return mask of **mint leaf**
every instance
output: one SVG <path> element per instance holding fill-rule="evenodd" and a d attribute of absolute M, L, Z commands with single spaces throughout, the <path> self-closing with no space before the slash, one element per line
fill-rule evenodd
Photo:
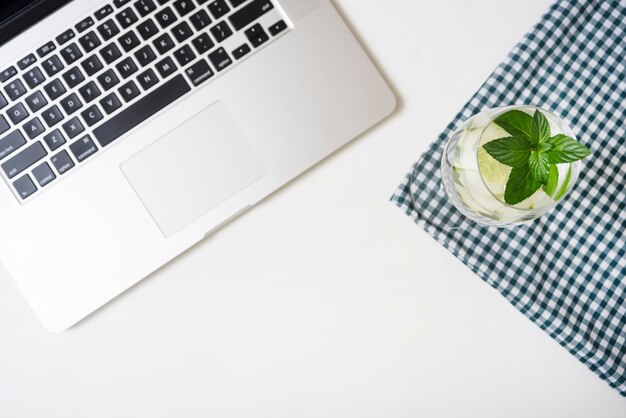
<path fill-rule="evenodd" d="M 559 179 L 559 174 L 558 167 L 554 164 L 550 164 L 549 175 L 548 181 L 543 187 L 544 192 L 551 197 L 555 194 Z"/>
<path fill-rule="evenodd" d="M 483 147 L 487 153 L 499 162 L 510 167 L 517 167 L 526 165 L 528 162 L 531 150 L 531 145 L 528 139 L 524 137 L 510 137 L 506 138 L 496 139 L 487 143 Z"/>
<path fill-rule="evenodd" d="M 553 137 L 549 138 L 546 144 L 549 144 L 550 148 L 545 153 L 547 156 L 550 163 L 554 164 L 575 162 L 591 155 L 591 151 L 586 147 L 575 140 L 565 135 L 560 134 Z"/>
<path fill-rule="evenodd" d="M 548 158 L 546 154 L 540 151 L 532 151 L 529 158 L 528 162 L 528 166 L 531 173 L 534 178 L 535 179 L 544 185 L 548 182 L 550 165 Z"/>
<path fill-rule="evenodd" d="M 539 145 L 547 141 L 550 137 L 550 126 L 548 121 L 546 117 L 537 109 L 532 119 L 531 132 L 530 138 L 532 143 L 535 145 Z"/>
<path fill-rule="evenodd" d="M 495 123 L 507 132 L 513 136 L 519 136 L 529 138 L 531 137 L 531 133 L 532 117 L 527 113 L 517 110 L 511 110 L 501 115 L 494 120 Z"/>
<path fill-rule="evenodd" d="M 505 191 L 505 202 L 510 205 L 514 205 L 519 203 L 531 196 L 541 187 L 541 183 L 536 180 L 532 174 L 528 166 L 521 167 L 516 167 L 512 169 Z"/>

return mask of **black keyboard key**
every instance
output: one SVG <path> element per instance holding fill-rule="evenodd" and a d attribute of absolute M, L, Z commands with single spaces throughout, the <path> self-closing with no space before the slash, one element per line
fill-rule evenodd
<path fill-rule="evenodd" d="M 81 51 L 75 43 L 73 43 L 63 48 L 60 52 L 61 55 L 67 64 L 69 65 L 81 58 L 83 56 Z"/>
<path fill-rule="evenodd" d="M 121 87 L 118 90 L 123 99 L 127 102 L 130 102 L 140 94 L 140 91 L 134 81 L 130 81 Z"/>
<path fill-rule="evenodd" d="M 280 20 L 280 21 L 275 23 L 274 25 L 270 26 L 269 31 L 272 36 L 276 36 L 282 32 L 287 29 L 287 25 L 284 20 Z"/>
<path fill-rule="evenodd" d="M 66 133 L 70 140 L 75 137 L 84 131 L 84 127 L 78 118 L 74 117 L 62 125 L 63 129 Z"/>
<path fill-rule="evenodd" d="M 191 0 L 176 0 L 173 5 L 176 10 L 181 17 L 185 16 L 196 8 L 196 7 Z"/>
<path fill-rule="evenodd" d="M 208 56 L 213 66 L 218 72 L 223 70 L 232 64 L 232 61 L 227 52 L 223 48 L 219 48 L 219 49 L 213 52 Z"/>
<path fill-rule="evenodd" d="M 54 151 L 66 143 L 66 141 L 63 135 L 59 129 L 55 129 L 55 130 L 44 136 L 44 140 L 50 151 Z"/>
<path fill-rule="evenodd" d="M 181 43 L 190 37 L 193 33 L 193 32 L 191 28 L 188 24 L 188 23 L 183 21 L 172 29 L 172 33 L 177 41 Z"/>
<path fill-rule="evenodd" d="M 100 104 L 103 108 L 106 113 L 109 114 L 113 113 L 115 110 L 119 109 L 122 105 L 121 101 L 119 99 L 115 93 L 112 93 L 100 100 Z"/>
<path fill-rule="evenodd" d="M 192 44 L 195 48 L 197 52 L 201 55 L 207 52 L 215 46 L 209 35 L 206 33 L 202 33 L 201 35 L 192 40 Z"/>
<path fill-rule="evenodd" d="M 194 14 L 189 18 L 196 31 L 199 31 L 210 25 L 211 19 L 208 14 L 205 10 L 201 10 Z"/>
<path fill-rule="evenodd" d="M 143 40 L 148 40 L 154 36 L 160 31 L 152 19 L 147 19 L 139 24 L 137 27 L 137 31 L 138 31 Z"/>
<path fill-rule="evenodd" d="M 134 24 L 138 19 L 136 15 L 132 9 L 129 7 L 118 13 L 115 16 L 121 26 L 125 29 Z"/>
<path fill-rule="evenodd" d="M 99 52 L 100 54 L 107 64 L 110 64 L 114 62 L 122 56 L 121 52 L 117 45 L 112 43 L 102 48 Z"/>
<path fill-rule="evenodd" d="M 215 19 L 219 19 L 220 18 L 230 11 L 230 9 L 226 2 L 223 0 L 217 0 L 210 3 L 209 2 L 208 8 L 211 13 L 214 17 Z"/>
<path fill-rule="evenodd" d="M 174 43 L 172 39 L 169 34 L 165 33 L 153 41 L 153 43 L 158 52 L 162 55 L 174 47 Z"/>
<path fill-rule="evenodd" d="M 14 66 L 10 66 L 4 70 L 0 73 L 0 82 L 5 82 L 16 75 L 17 74 L 17 70 Z"/>
<path fill-rule="evenodd" d="M 194 86 L 197 86 L 201 84 L 211 78 L 214 74 L 207 62 L 203 59 L 202 59 L 191 66 L 185 71 Z"/>
<path fill-rule="evenodd" d="M 10 124 L 9 124 L 4 116 L 0 115 L 0 135 L 5 133 L 10 127 Z"/>
<path fill-rule="evenodd" d="M 27 85 L 32 89 L 42 83 L 45 79 L 44 75 L 38 67 L 34 67 L 25 73 L 23 77 Z"/>
<path fill-rule="evenodd" d="M 168 77 L 174 73 L 177 69 L 177 67 L 173 60 L 169 57 L 167 57 L 156 64 L 156 68 L 163 79 L 167 78 Z"/>
<path fill-rule="evenodd" d="M 79 42 L 87 54 L 92 51 L 96 48 L 102 44 L 100 40 L 94 31 L 90 31 L 79 39 Z"/>
<path fill-rule="evenodd" d="M 96 138 L 102 147 L 106 146 L 114 141 L 125 133 L 129 131 L 183 96 L 191 90 L 191 88 L 182 75 L 178 75 L 144 97 L 98 127 L 93 131 Z"/>
<path fill-rule="evenodd" d="M 191 62 L 196 58 L 196 54 L 193 51 L 189 45 L 186 45 L 174 52 L 174 56 L 178 62 L 180 66 L 184 66 Z"/>
<path fill-rule="evenodd" d="M 74 26 L 79 33 L 83 32 L 89 28 L 94 25 L 94 21 L 92 17 L 89 16 Z"/>
<path fill-rule="evenodd" d="M 2 165 L 2 168 L 9 179 L 13 178 L 46 156 L 47 152 L 41 143 L 42 142 L 36 142 L 26 148 L 10 159 L 5 161 Z"/>
<path fill-rule="evenodd" d="M 117 64 L 116 67 L 121 76 L 125 79 L 135 73 L 138 69 L 131 57 L 128 57 Z"/>
<path fill-rule="evenodd" d="M 2 93 L 0 93 L 0 110 L 8 105 L 8 102 Z"/>
<path fill-rule="evenodd" d="M 45 106 L 48 102 L 40 91 L 36 91 L 36 92 L 27 97 L 25 100 L 26 103 L 32 112 L 34 113 L 38 111 Z"/>
<path fill-rule="evenodd" d="M 63 74 L 63 78 L 66 82 L 69 88 L 73 88 L 84 81 L 85 79 L 84 75 L 78 67 L 74 67 L 69 70 Z"/>
<path fill-rule="evenodd" d="M 107 5 L 95 12 L 95 16 L 97 20 L 101 21 L 102 20 L 108 16 L 113 13 L 113 8 L 111 5 Z"/>
<path fill-rule="evenodd" d="M 79 163 L 83 161 L 91 156 L 96 153 L 98 149 L 97 147 L 89 135 L 87 135 L 82 138 L 69 145 L 69 147 L 72 153 L 76 159 Z"/>
<path fill-rule="evenodd" d="M 248 4 L 229 16 L 229 20 L 237 31 L 242 29 L 258 19 L 265 14 L 274 8 L 273 3 L 269 0 L 254 0 Z"/>
<path fill-rule="evenodd" d="M 23 84 L 18 78 L 9 84 L 4 87 L 4 89 L 10 100 L 15 101 L 26 93 L 26 89 Z"/>
<path fill-rule="evenodd" d="M 119 79 L 113 70 L 109 69 L 99 76 L 97 79 L 100 84 L 106 92 L 119 83 Z"/>
<path fill-rule="evenodd" d="M 51 158 L 51 162 L 56 169 L 59 174 L 62 175 L 68 171 L 75 166 L 74 163 L 68 153 L 64 150 L 63 150 Z"/>
<path fill-rule="evenodd" d="M 56 40 L 59 45 L 63 45 L 64 44 L 75 37 L 75 32 L 71 29 L 69 29 L 64 32 L 56 37 Z"/>
<path fill-rule="evenodd" d="M 110 19 L 100 25 L 99 25 L 97 29 L 104 41 L 108 41 L 118 34 L 119 34 L 120 30 L 116 23 L 111 19 Z"/>
<path fill-rule="evenodd" d="M 93 125 L 102 120 L 103 116 L 97 105 L 93 105 L 81 113 L 81 115 L 89 127 L 93 126 Z"/>
<path fill-rule="evenodd" d="M 58 123 L 63 119 L 63 115 L 57 105 L 53 105 L 53 106 L 49 108 L 42 113 L 42 116 L 48 127 L 52 127 Z"/>
<path fill-rule="evenodd" d="M 45 86 L 44 85 L 44 89 L 50 99 L 51 100 L 55 100 L 66 92 L 66 90 L 62 82 L 57 78 L 52 81 Z"/>
<path fill-rule="evenodd" d="M 55 46 L 54 42 L 50 41 L 36 50 L 37 53 L 40 58 L 42 58 L 50 53 L 56 49 L 56 44 Z"/>
<path fill-rule="evenodd" d="M 25 57 L 20 60 L 17 64 L 20 70 L 23 70 L 35 63 L 37 59 L 34 54 L 31 53 Z"/>
<path fill-rule="evenodd" d="M 39 135 L 42 134 L 45 129 L 40 119 L 36 117 L 31 120 L 25 123 L 22 128 L 30 139 L 33 139 Z"/>
<path fill-rule="evenodd" d="M 139 75 L 137 78 L 138 81 L 144 90 L 148 90 L 152 87 L 157 84 L 158 80 L 158 78 L 152 69 L 148 69 Z"/>
<path fill-rule="evenodd" d="M 81 61 L 81 65 L 88 76 L 91 76 L 103 69 L 103 65 L 99 58 L 95 55 L 92 55 L 82 62 Z"/>
<path fill-rule="evenodd" d="M 95 83 L 96 82 L 91 81 L 80 88 L 79 91 L 85 102 L 88 103 L 94 100 L 102 94 L 100 90 Z"/>
<path fill-rule="evenodd" d="M 157 1 L 159 5 L 163 5 L 170 1 L 171 0 L 157 0 Z"/>
<path fill-rule="evenodd" d="M 245 44 L 243 44 L 232 52 L 233 57 L 238 60 L 242 58 L 246 55 L 251 52 L 251 49 L 249 45 Z"/>
<path fill-rule="evenodd" d="M 218 43 L 222 42 L 226 39 L 233 35 L 233 33 L 231 29 L 225 21 L 223 21 L 218 23 L 209 30 Z"/>
<path fill-rule="evenodd" d="M 239 6 L 248 0 L 229 0 L 230 3 L 233 8 L 235 8 Z"/>
<path fill-rule="evenodd" d="M 44 162 L 44 163 L 40 165 L 33 169 L 32 174 L 40 186 L 40 187 L 44 187 L 57 178 L 48 164 Z"/>
<path fill-rule="evenodd" d="M 27 141 L 19 130 L 15 130 L 8 135 L 0 139 L 0 161 L 6 157 L 24 145 Z"/>
<path fill-rule="evenodd" d="M 64 110 L 67 115 L 70 115 L 82 107 L 83 105 L 79 98 L 75 93 L 71 93 L 71 94 L 60 101 L 60 103 Z"/>
<path fill-rule="evenodd" d="M 121 8 L 122 7 L 131 1 L 132 0 L 114 0 L 113 3 L 117 8 Z"/>
<path fill-rule="evenodd" d="M 130 31 L 119 38 L 119 42 L 123 49 L 127 52 L 129 52 L 140 45 L 141 42 L 137 36 L 134 31 Z"/>
<path fill-rule="evenodd" d="M 156 10 L 156 6 L 152 0 L 139 0 L 134 3 L 134 6 L 142 17 L 144 17 Z"/>
<path fill-rule="evenodd" d="M 163 30 L 168 27 L 176 21 L 177 19 L 176 15 L 170 7 L 166 7 L 156 13 L 155 18 Z"/>
<path fill-rule="evenodd" d="M 15 189 L 22 200 L 25 200 L 37 191 L 37 188 L 30 177 L 29 175 L 24 175 L 13 183 Z"/>
<path fill-rule="evenodd" d="M 156 59 L 156 55 L 153 50 L 149 45 L 146 45 L 134 53 L 135 57 L 141 66 L 144 67 L 146 66 Z"/>
<path fill-rule="evenodd" d="M 260 46 L 269 40 L 269 37 L 260 24 L 255 24 L 250 28 L 245 31 L 245 34 L 250 42 L 255 48 Z"/>
<path fill-rule="evenodd" d="M 26 109 L 22 103 L 18 103 L 12 107 L 7 110 L 7 114 L 11 121 L 15 125 L 27 118 L 29 114 Z"/>
<path fill-rule="evenodd" d="M 64 66 L 61 61 L 57 55 L 54 55 L 44 60 L 41 64 L 48 76 L 52 76 L 56 74 L 64 68 Z"/>

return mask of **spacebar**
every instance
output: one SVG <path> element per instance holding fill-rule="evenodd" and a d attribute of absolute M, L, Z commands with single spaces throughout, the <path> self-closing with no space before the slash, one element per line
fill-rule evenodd
<path fill-rule="evenodd" d="M 103 147 L 108 145 L 141 123 L 190 91 L 190 87 L 182 75 L 178 75 L 123 111 L 94 130 L 93 133 L 99 144 Z"/>

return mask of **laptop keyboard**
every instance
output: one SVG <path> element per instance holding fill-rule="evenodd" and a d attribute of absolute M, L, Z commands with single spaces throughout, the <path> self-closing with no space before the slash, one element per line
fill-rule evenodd
<path fill-rule="evenodd" d="M 101 6 L 91 14 L 0 72 L 0 174 L 10 186 L 20 202 L 31 199 L 121 138 L 126 133 L 188 93 L 207 84 L 289 29 L 287 21 L 274 0 L 114 0 L 109 4 Z"/>

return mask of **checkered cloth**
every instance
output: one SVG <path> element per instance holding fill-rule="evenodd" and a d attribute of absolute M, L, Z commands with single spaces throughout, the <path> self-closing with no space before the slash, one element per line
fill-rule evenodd
<path fill-rule="evenodd" d="M 516 47 L 415 165 L 391 199 L 430 234 L 485 281 L 500 292 L 512 304 L 613 387 L 626 397 L 626 65 L 626 0 L 561 0 L 552 6 L 544 17 Z M 487 228 L 467 221 L 451 204 L 444 191 L 440 175 L 440 161 L 445 142 L 463 121 L 484 109 L 512 104 L 526 104 L 544 107 L 565 118 L 572 126 L 579 140 L 593 150 L 593 155 L 582 162 L 581 176 L 572 193 L 550 214 L 528 225 L 510 229 Z"/>

